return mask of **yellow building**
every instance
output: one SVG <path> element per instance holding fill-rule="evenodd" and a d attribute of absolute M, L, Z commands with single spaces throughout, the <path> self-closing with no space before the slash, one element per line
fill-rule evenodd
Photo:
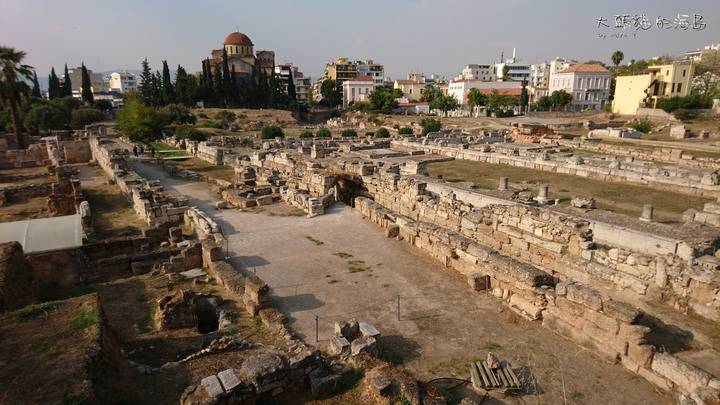
<path fill-rule="evenodd" d="M 644 70 L 643 75 L 627 76 L 617 76 L 612 112 L 619 114 L 636 114 L 637 108 L 656 108 L 658 99 L 678 96 L 683 97 L 690 94 L 692 81 L 694 73 L 694 65 L 687 61 L 680 61 L 670 65 L 652 66 Z"/>

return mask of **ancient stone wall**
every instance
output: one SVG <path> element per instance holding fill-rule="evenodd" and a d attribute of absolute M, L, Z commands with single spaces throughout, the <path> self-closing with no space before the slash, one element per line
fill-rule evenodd
<path fill-rule="evenodd" d="M 378 178 L 365 178 L 365 185 L 376 202 L 392 212 L 417 222 L 427 223 L 492 248 L 503 254 L 540 268 L 562 279 L 572 278 L 602 289 L 630 291 L 646 299 L 661 301 L 682 310 L 692 307 L 703 316 L 720 321 L 720 299 L 715 295 L 720 288 L 720 276 L 708 269 L 692 264 L 695 251 L 682 241 L 675 241 L 649 234 L 644 234 L 607 224 L 593 223 L 549 210 L 516 204 L 476 207 L 458 199 L 451 188 L 442 189 L 441 195 L 433 195 L 427 191 L 427 182 L 389 172 L 381 172 Z M 593 242 L 592 229 L 602 229 L 608 234 L 611 229 L 615 238 L 602 241 L 608 245 L 599 245 Z M 642 241 L 641 246 L 627 241 Z"/>
<path fill-rule="evenodd" d="M 393 141 L 393 147 L 422 150 L 426 153 L 495 164 L 505 164 L 539 170 L 568 174 L 600 180 L 631 183 L 702 196 L 720 196 L 720 175 L 714 170 L 681 166 L 666 166 L 659 168 L 651 164 L 632 161 L 621 162 L 614 157 L 594 158 L 584 158 L 576 156 L 564 156 L 550 157 L 548 153 L 514 150 L 509 153 L 495 150 L 488 146 L 479 150 L 467 148 L 468 144 L 448 145 L 436 142 L 429 143 L 426 139 L 421 141 L 401 140 Z"/>
<path fill-rule="evenodd" d="M 0 151 L 0 170 L 28 167 L 43 166 L 49 166 L 51 162 L 48 155 L 47 150 L 44 144 L 32 144 L 28 146 L 28 148 L 23 150 L 13 149 Z"/>
<path fill-rule="evenodd" d="M 468 277 L 468 281 L 475 290 L 487 290 L 505 302 L 510 308 L 531 320 L 542 320 L 543 326 L 598 354 L 602 358 L 610 362 L 619 362 L 625 367 L 665 389 L 676 389 L 688 395 L 699 387 L 720 385 L 720 379 L 667 353 L 655 353 L 655 347 L 648 343 L 650 328 L 638 324 L 643 314 L 640 310 L 626 303 L 611 299 L 609 295 L 571 279 L 567 279 L 554 285 L 556 280 L 551 274 L 531 265 L 514 259 L 458 233 L 431 223 L 416 221 L 396 213 L 369 199 L 357 197 L 354 208 L 364 216 L 385 229 L 386 236 L 393 237 L 406 242 Z"/>
<path fill-rule="evenodd" d="M 13 309 L 21 308 L 32 303 L 37 292 L 33 283 L 33 278 L 31 265 L 25 258 L 22 245 L 16 241 L 0 244 L 0 311 L 5 311 Z"/>
<path fill-rule="evenodd" d="M 567 140 L 559 140 L 559 144 L 577 149 L 588 150 L 600 153 L 606 153 L 615 155 L 626 156 L 641 160 L 664 162 L 686 166 L 710 169 L 715 169 L 720 166 L 720 159 L 714 158 L 696 157 L 689 153 L 684 152 L 682 149 L 664 148 L 647 148 L 634 146 Z"/>

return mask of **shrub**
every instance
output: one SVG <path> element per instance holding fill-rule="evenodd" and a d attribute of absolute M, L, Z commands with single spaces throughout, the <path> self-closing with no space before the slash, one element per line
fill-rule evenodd
<path fill-rule="evenodd" d="M 368 131 L 364 133 L 366 134 L 364 135 L 371 137 L 375 135 L 375 132 L 369 131 Z"/>
<path fill-rule="evenodd" d="M 204 128 L 209 128 L 222 129 L 223 127 L 222 123 L 218 121 L 207 121 L 200 124 L 199 127 Z"/>
<path fill-rule="evenodd" d="M 304 130 L 300 133 L 299 138 L 313 138 L 314 135 L 313 135 L 312 131 L 308 130 Z"/>
<path fill-rule="evenodd" d="M 432 118 L 424 118 L 420 123 L 423 129 L 422 134 L 425 135 L 431 132 L 436 132 L 440 131 L 442 125 L 440 121 L 436 119 Z"/>
<path fill-rule="evenodd" d="M 331 118 L 340 117 L 341 115 L 340 111 L 339 110 L 334 108 L 330 112 L 330 116 Z"/>
<path fill-rule="evenodd" d="M 332 136 L 331 132 L 328 129 L 322 128 L 316 132 L 316 137 L 319 138 L 328 138 L 332 137 Z"/>
<path fill-rule="evenodd" d="M 216 119 L 220 120 L 224 125 L 228 125 L 228 124 L 236 119 L 236 114 L 233 112 L 226 110 L 221 110 L 216 113 Z"/>
<path fill-rule="evenodd" d="M 341 136 L 344 137 L 357 137 L 357 133 L 355 130 L 351 129 L 346 129 L 342 131 Z"/>
<path fill-rule="evenodd" d="M 197 114 L 197 117 L 205 119 L 206 119 L 209 117 L 204 113 L 201 112 Z"/>
<path fill-rule="evenodd" d="M 385 128 L 381 127 L 376 131 L 375 136 L 377 138 L 389 138 L 390 136 L 390 135 L 389 131 Z"/>
<path fill-rule="evenodd" d="M 413 130 L 412 128 L 408 126 L 405 126 L 398 129 L 398 133 L 401 135 L 411 135 L 413 134 Z"/>
<path fill-rule="evenodd" d="M 513 117 L 514 115 L 514 110 L 510 109 L 506 110 L 499 109 L 495 111 L 495 117 L 498 118 L 509 117 Z"/>
<path fill-rule="evenodd" d="M 692 120 L 696 115 L 687 109 L 681 108 L 679 109 L 678 109 L 673 112 L 673 116 L 677 119 L 681 121 L 685 121 Z"/>
<path fill-rule="evenodd" d="M 185 139 L 191 141 L 204 141 L 207 139 L 206 134 L 190 126 L 183 125 L 177 127 L 175 131 L 175 139 Z"/>
<path fill-rule="evenodd" d="M 279 127 L 275 126 L 266 126 L 262 128 L 260 138 L 263 139 L 274 139 L 277 137 L 284 138 L 284 134 L 283 130 Z"/>
<path fill-rule="evenodd" d="M 194 124 L 197 119 L 195 115 L 193 115 L 187 107 L 181 104 L 169 104 L 162 109 L 163 113 L 167 116 L 171 123 L 182 124 Z"/>
<path fill-rule="evenodd" d="M 654 126 L 650 120 L 647 116 L 646 116 L 642 118 L 627 125 L 631 126 L 630 127 L 635 129 L 643 133 L 647 133 L 651 131 L 652 130 Z"/>

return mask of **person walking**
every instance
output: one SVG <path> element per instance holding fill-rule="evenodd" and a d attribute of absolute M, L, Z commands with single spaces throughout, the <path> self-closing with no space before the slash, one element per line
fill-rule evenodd
<path fill-rule="evenodd" d="M 138 155 L 138 150 L 137 145 L 134 145 L 133 148 L 133 152 L 135 157 L 139 156 Z"/>
<path fill-rule="evenodd" d="M 155 157 L 155 148 L 153 147 L 151 147 L 151 157 Z"/>
<path fill-rule="evenodd" d="M 140 156 L 144 156 L 144 147 L 145 146 L 141 145 L 139 151 Z"/>

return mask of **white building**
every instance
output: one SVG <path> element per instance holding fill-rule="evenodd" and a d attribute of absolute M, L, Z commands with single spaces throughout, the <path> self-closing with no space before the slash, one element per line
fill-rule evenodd
<path fill-rule="evenodd" d="M 113 72 L 109 77 L 108 85 L 109 87 L 109 91 L 114 91 L 123 94 L 131 90 L 138 90 L 138 81 L 136 75 L 131 73 L 125 72 Z"/>
<path fill-rule="evenodd" d="M 491 82 L 475 79 L 477 80 L 466 80 L 450 81 L 448 88 L 448 96 L 454 96 L 463 107 L 467 105 L 467 94 L 471 88 L 477 88 L 482 91 L 496 89 L 501 92 L 504 90 L 521 89 L 523 83 L 513 81 L 499 82 L 495 81 Z"/>
<path fill-rule="evenodd" d="M 608 101 L 612 74 L 609 70 L 598 64 L 577 64 L 552 76 L 548 92 L 551 93 L 557 90 L 565 90 L 573 96 L 573 100 L 567 108 L 570 111 L 579 111 L 590 109 L 601 111 Z"/>
<path fill-rule="evenodd" d="M 706 55 L 712 52 L 716 52 L 720 51 L 720 44 L 712 44 L 704 47 L 704 49 L 698 49 L 694 51 L 689 51 L 685 53 L 684 59 L 693 61 L 694 62 L 700 62 L 702 59 L 704 54 Z"/>
<path fill-rule="evenodd" d="M 361 77 L 366 76 L 372 77 L 374 84 L 377 86 L 383 85 L 385 80 L 384 75 L 384 69 L 383 65 L 379 64 L 375 64 L 372 60 L 364 60 L 362 61 L 355 61 L 357 68 L 357 77 Z"/>
<path fill-rule="evenodd" d="M 525 81 L 530 82 L 531 74 L 531 64 L 520 62 L 515 55 L 515 48 L 513 48 L 513 56 L 502 63 L 495 64 L 495 74 L 499 81 L 503 76 L 503 71 L 507 65 L 508 71 L 507 77 L 513 81 Z"/>
<path fill-rule="evenodd" d="M 343 107 L 346 108 L 350 105 L 356 102 L 369 102 L 369 94 L 376 88 L 374 78 L 370 76 L 360 76 L 355 78 L 345 80 L 342 84 L 343 88 Z"/>
<path fill-rule="evenodd" d="M 469 64 L 464 67 L 461 74 L 456 77 L 455 80 L 473 80 L 496 81 L 497 77 L 495 70 L 495 65 L 491 64 Z"/>
<path fill-rule="evenodd" d="M 550 62 L 545 62 L 531 65 L 531 74 L 529 82 L 529 85 L 536 99 L 541 97 L 550 95 L 549 88 L 550 81 L 555 74 L 559 72 L 567 69 L 577 64 L 577 61 L 569 59 L 557 57 Z"/>
<path fill-rule="evenodd" d="M 276 74 L 280 76 L 284 83 L 287 83 L 289 77 L 292 75 L 295 88 L 297 102 L 303 105 L 307 105 L 308 101 L 307 98 L 309 90 L 311 86 L 311 81 L 310 77 L 305 77 L 302 72 L 298 71 L 298 67 L 294 66 L 291 62 L 290 64 L 276 65 L 274 69 Z"/>

